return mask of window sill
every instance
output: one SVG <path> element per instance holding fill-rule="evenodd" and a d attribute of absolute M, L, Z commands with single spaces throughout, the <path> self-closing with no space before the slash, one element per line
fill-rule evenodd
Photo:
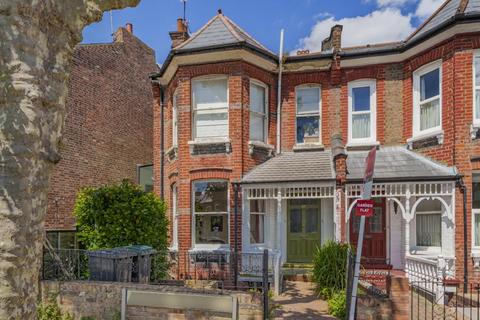
<path fill-rule="evenodd" d="M 308 151 L 322 151 L 325 149 L 323 144 L 317 143 L 306 143 L 302 144 L 297 144 L 293 147 L 293 151 L 295 152 Z"/>
<path fill-rule="evenodd" d="M 428 258 L 436 258 L 437 256 L 442 254 L 442 249 L 441 247 L 437 247 L 431 246 L 432 247 L 420 246 L 415 246 L 411 248 L 411 255 L 414 256 L 418 256 Z"/>
<path fill-rule="evenodd" d="M 434 145 L 439 145 L 443 144 L 444 140 L 444 132 L 443 130 L 440 130 L 425 134 L 420 134 L 409 139 L 407 139 L 408 149 L 412 150 L 413 149 L 417 149 L 426 147 Z"/>
<path fill-rule="evenodd" d="M 480 123 L 473 123 L 470 128 L 471 139 L 474 140 L 475 140 L 480 138 L 479 133 L 480 135 Z"/>
<path fill-rule="evenodd" d="M 371 148 L 380 146 L 380 142 L 379 141 L 375 141 L 359 142 L 351 141 L 353 142 L 348 142 L 346 146 L 347 150 L 352 151 L 359 150 L 357 151 L 366 150 L 370 150 Z"/>
<path fill-rule="evenodd" d="M 171 147 L 165 151 L 165 154 L 170 161 L 171 161 L 177 158 L 178 152 L 178 146 L 173 146 Z"/>
<path fill-rule="evenodd" d="M 190 154 L 195 155 L 220 154 L 221 153 L 231 153 L 231 140 L 228 138 L 213 138 L 211 139 L 199 139 L 187 142 L 190 150 Z"/>
<path fill-rule="evenodd" d="M 227 245 L 196 245 L 187 252 L 192 253 L 211 252 L 223 252 L 227 253 L 230 252 L 230 247 Z"/>
<path fill-rule="evenodd" d="M 261 141 L 249 141 L 248 144 L 249 150 L 249 154 L 251 155 L 258 151 L 262 153 L 267 153 L 267 156 L 270 157 L 273 155 L 274 147 L 273 145 L 268 144 Z"/>
<path fill-rule="evenodd" d="M 172 247 L 168 247 L 168 251 L 172 253 L 175 253 L 179 251 L 178 248 L 178 246 L 170 246 Z"/>
<path fill-rule="evenodd" d="M 472 249 L 471 257 L 473 261 L 474 267 L 476 270 L 480 269 L 480 248 L 478 247 Z"/>

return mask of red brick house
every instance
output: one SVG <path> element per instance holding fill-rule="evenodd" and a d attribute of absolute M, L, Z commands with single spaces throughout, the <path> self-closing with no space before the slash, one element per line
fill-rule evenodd
<path fill-rule="evenodd" d="M 148 75 L 157 70 L 154 51 L 133 35 L 131 25 L 127 24 L 126 28 L 119 28 L 112 43 L 90 44 L 79 44 L 75 49 L 66 102 L 68 111 L 64 126 L 60 161 L 56 166 L 51 179 L 51 186 L 48 198 L 48 207 L 45 225 L 50 242 L 56 247 L 71 248 L 75 246 L 75 221 L 72 212 L 78 190 L 87 186 L 98 186 L 127 179 L 140 182 L 146 190 L 151 189 L 151 173 L 152 155 L 153 109 L 151 87 Z"/>
<path fill-rule="evenodd" d="M 449 0 L 409 37 L 399 42 L 347 48 L 341 46 L 342 26 L 333 26 L 330 37 L 323 41 L 321 52 L 282 57 L 282 76 L 279 88 L 279 57 L 266 48 L 220 12 L 190 37 L 180 19 L 177 32 L 172 32 L 173 48 L 158 74 L 153 75 L 155 101 L 154 112 L 154 190 L 169 203 L 171 223 L 171 248 L 180 252 L 203 250 L 236 250 L 247 252 L 266 248 L 278 254 L 284 263 L 307 263 L 311 261 L 314 248 L 329 240 L 357 242 L 358 220 L 351 212 L 355 202 L 360 196 L 365 157 L 370 147 L 378 148 L 374 177 L 373 198 L 376 204 L 374 217 L 367 219 L 364 255 L 379 265 L 405 271 L 412 281 L 417 276 L 463 278 L 465 265 L 470 278 L 478 277 L 480 260 L 480 73 L 480 0 Z M 467 205 L 464 219 L 463 194 Z M 464 265 L 465 236 L 467 261 Z"/>

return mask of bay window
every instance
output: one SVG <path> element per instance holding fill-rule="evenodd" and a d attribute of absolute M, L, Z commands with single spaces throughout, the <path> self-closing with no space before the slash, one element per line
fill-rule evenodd
<path fill-rule="evenodd" d="M 472 179 L 472 207 L 473 237 L 474 247 L 480 248 L 480 173 L 474 173 Z"/>
<path fill-rule="evenodd" d="M 414 103 L 413 127 L 414 136 L 417 136 L 432 133 L 436 133 L 441 130 L 441 114 L 442 110 L 441 93 L 441 61 L 437 61 L 425 66 L 414 72 L 413 78 L 414 90 L 414 95 L 413 99 Z"/>
<path fill-rule="evenodd" d="M 440 201 L 436 200 L 423 200 L 418 204 L 416 211 L 416 245 L 420 247 L 441 247 L 442 238 L 441 234 L 442 224 L 442 205 Z"/>
<path fill-rule="evenodd" d="M 474 55 L 474 60 L 473 64 L 474 68 L 473 76 L 474 76 L 473 82 L 474 92 L 474 123 L 478 126 L 480 126 L 480 50 L 477 50 Z"/>
<path fill-rule="evenodd" d="M 358 80 L 348 83 L 348 90 L 349 94 L 348 98 L 349 126 L 348 130 L 349 136 L 349 144 L 353 144 L 376 143 L 376 85 L 375 80 Z"/>
<path fill-rule="evenodd" d="M 321 130 L 320 126 L 321 122 L 321 88 L 317 85 L 304 85 L 296 88 L 296 144 L 304 144 L 321 143 Z"/>
<path fill-rule="evenodd" d="M 263 244 L 265 240 L 264 226 L 265 220 L 265 200 L 250 200 L 250 244 Z"/>
<path fill-rule="evenodd" d="M 268 130 L 268 124 L 267 120 L 268 108 L 267 87 L 263 84 L 256 81 L 251 80 L 250 85 L 250 140 L 253 141 L 267 142 Z"/>
<path fill-rule="evenodd" d="M 194 206 L 193 204 L 194 223 L 195 245 L 224 245 L 228 243 L 228 185 L 227 181 L 197 181 L 193 183 Z"/>
<path fill-rule="evenodd" d="M 197 79 L 192 81 L 193 103 L 193 132 L 195 140 L 201 140 L 215 138 L 228 138 L 228 79 L 225 77 L 214 77 L 216 78 Z"/>

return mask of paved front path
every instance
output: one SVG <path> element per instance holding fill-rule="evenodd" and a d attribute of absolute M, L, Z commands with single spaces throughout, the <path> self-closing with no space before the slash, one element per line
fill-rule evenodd
<path fill-rule="evenodd" d="M 276 311 L 276 315 L 274 319 L 312 319 L 331 320 L 336 318 L 328 315 L 328 307 L 327 302 L 317 298 L 313 290 L 313 283 L 305 282 L 298 282 L 286 281 L 284 291 L 280 296 L 273 298 L 276 304 L 280 305 L 280 308 Z"/>

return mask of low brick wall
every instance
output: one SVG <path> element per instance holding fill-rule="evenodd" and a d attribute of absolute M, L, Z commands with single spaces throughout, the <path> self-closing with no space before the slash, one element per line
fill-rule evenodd
<path fill-rule="evenodd" d="M 228 295 L 236 296 L 238 300 L 238 309 L 239 318 L 243 320 L 250 320 L 262 319 L 262 298 L 260 294 L 241 292 L 210 290 L 203 290 L 182 286 L 148 285 L 125 283 L 78 281 L 65 282 L 51 281 L 41 281 L 41 301 L 47 301 L 50 297 L 55 296 L 62 312 L 68 312 L 77 319 L 84 317 L 92 317 L 97 320 L 120 319 L 121 295 L 122 288 L 169 293 L 188 293 L 197 294 Z M 173 319 L 230 319 L 230 315 L 222 314 L 216 314 L 195 310 L 184 310 L 138 307 L 130 306 L 127 311 L 127 319 L 134 320 Z"/>

